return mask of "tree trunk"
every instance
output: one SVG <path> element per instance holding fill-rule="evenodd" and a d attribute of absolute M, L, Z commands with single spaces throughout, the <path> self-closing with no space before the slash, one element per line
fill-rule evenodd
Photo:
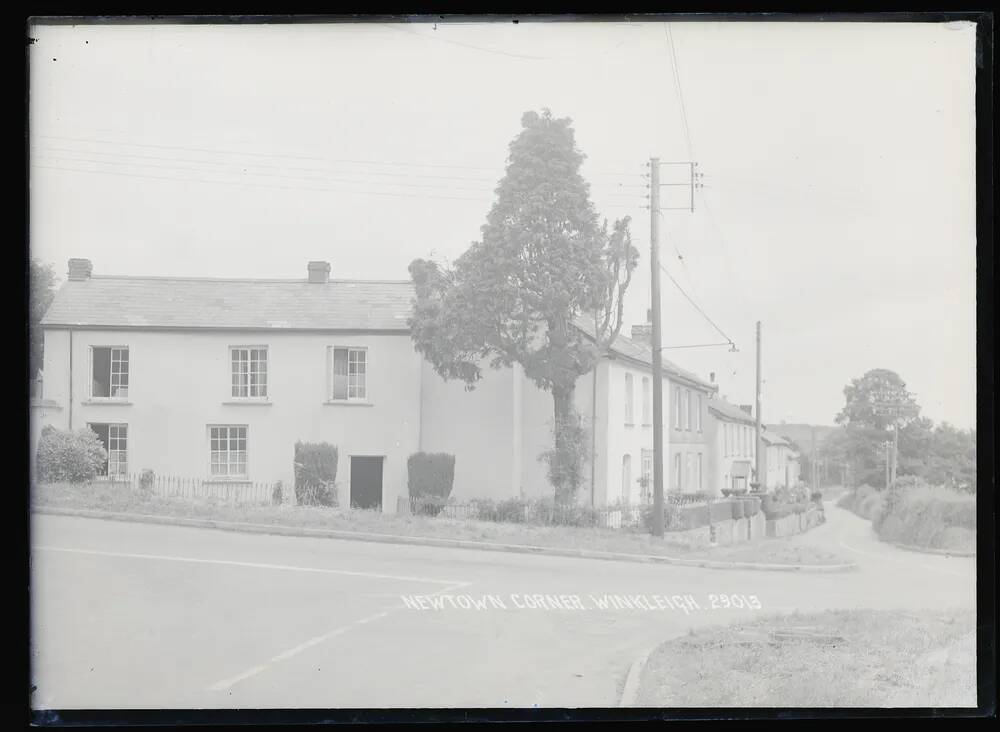
<path fill-rule="evenodd" d="M 555 493 L 554 497 L 557 504 L 564 505 L 571 503 L 575 496 L 578 481 L 574 481 L 573 477 L 577 472 L 577 466 L 573 465 L 575 451 L 570 433 L 573 410 L 574 385 L 554 387 L 552 391 L 554 407 L 554 454 L 553 478 Z"/>

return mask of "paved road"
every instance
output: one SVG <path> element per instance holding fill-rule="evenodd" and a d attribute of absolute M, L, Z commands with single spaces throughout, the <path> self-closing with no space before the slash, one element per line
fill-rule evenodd
<path fill-rule="evenodd" d="M 833 574 L 717 570 L 320 539 L 270 536 L 35 514 L 32 525 L 33 663 L 34 708 L 99 708 L 600 707 L 616 705 L 629 664 L 645 648 L 698 626 L 727 623 L 752 614 L 844 607 L 929 608 L 975 606 L 975 560 L 914 554 L 878 542 L 863 519 L 829 506 L 829 523 L 793 540 L 827 545 L 857 560 L 862 567 L 853 573 Z M 660 596 L 661 609 L 599 609 L 594 598 L 608 594 Z M 525 595 L 576 595 L 582 608 L 530 609 Z M 757 597 L 762 609 L 713 609 L 712 595 Z M 468 596 L 480 601 L 490 594 L 505 608 L 471 609 L 450 606 L 449 597 Z M 435 596 L 445 609 L 409 608 L 402 596 Z M 672 596 L 691 596 L 699 609 L 665 607 Z"/>

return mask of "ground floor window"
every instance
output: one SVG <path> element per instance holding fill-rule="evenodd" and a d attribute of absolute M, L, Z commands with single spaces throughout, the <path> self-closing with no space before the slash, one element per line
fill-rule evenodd
<path fill-rule="evenodd" d="M 653 486 L 652 483 L 653 479 L 652 475 L 653 453 L 651 450 L 643 449 L 641 453 L 641 489 L 640 498 L 643 503 L 651 503 Z"/>
<path fill-rule="evenodd" d="M 215 477 L 245 477 L 247 473 L 247 425 L 223 425 L 221 426 L 210 426 L 210 476 Z"/>
<path fill-rule="evenodd" d="M 99 474 L 103 476 L 125 476 L 128 472 L 127 448 L 128 434 L 127 424 L 92 423 L 88 425 L 98 436 L 107 453 L 107 457 Z"/>

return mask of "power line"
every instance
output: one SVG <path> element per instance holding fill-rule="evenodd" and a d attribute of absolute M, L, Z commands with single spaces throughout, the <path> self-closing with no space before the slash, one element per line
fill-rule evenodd
<path fill-rule="evenodd" d="M 673 39 L 670 23 L 664 23 L 663 26 L 669 47 L 671 58 L 671 64 L 683 125 L 689 158 L 694 159 L 693 149 L 684 100 L 678 67 L 675 46 Z"/>
<path fill-rule="evenodd" d="M 285 186 L 274 184 L 268 184 L 233 181 L 208 180 L 188 177 L 162 176 L 106 170 L 84 169 L 61 166 L 43 165 L 32 163 L 33 168 L 136 178 L 183 182 L 188 183 L 200 183 L 235 186 L 240 187 L 249 187 L 326 192 L 340 192 L 364 195 L 374 195 L 407 198 L 421 198 L 466 201 L 471 202 L 490 202 L 486 199 L 481 199 L 466 197 L 431 195 L 423 195 L 408 193 L 399 193 L 384 191 L 368 191 L 346 188 L 321 188 L 301 186 Z"/>
<path fill-rule="evenodd" d="M 407 28 L 388 24 L 380 24 L 382 27 L 401 32 L 405 32 L 427 40 L 439 41 L 480 51 L 509 57 L 530 60 L 552 60 L 552 57 L 542 57 L 518 54 L 482 47 L 450 39 L 431 36 L 411 30 Z"/>
<path fill-rule="evenodd" d="M 685 298 L 720 335 L 725 338 L 729 344 L 735 347 L 735 343 L 732 340 L 705 312 L 684 290 L 661 262 L 660 268 L 667 276 L 678 290 Z"/>

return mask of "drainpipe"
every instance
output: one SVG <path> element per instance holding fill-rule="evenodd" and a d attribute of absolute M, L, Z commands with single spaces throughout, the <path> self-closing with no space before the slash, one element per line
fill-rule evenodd
<path fill-rule="evenodd" d="M 71 432 L 73 428 L 73 383 L 72 379 L 73 375 L 73 331 L 71 328 L 69 331 L 69 394 L 68 417 L 69 422 L 68 427 Z"/>
<path fill-rule="evenodd" d="M 592 403 L 591 448 L 591 508 L 596 507 L 596 430 L 597 418 L 596 414 L 597 404 L 597 370 L 600 360 L 594 366 L 592 376 Z"/>

